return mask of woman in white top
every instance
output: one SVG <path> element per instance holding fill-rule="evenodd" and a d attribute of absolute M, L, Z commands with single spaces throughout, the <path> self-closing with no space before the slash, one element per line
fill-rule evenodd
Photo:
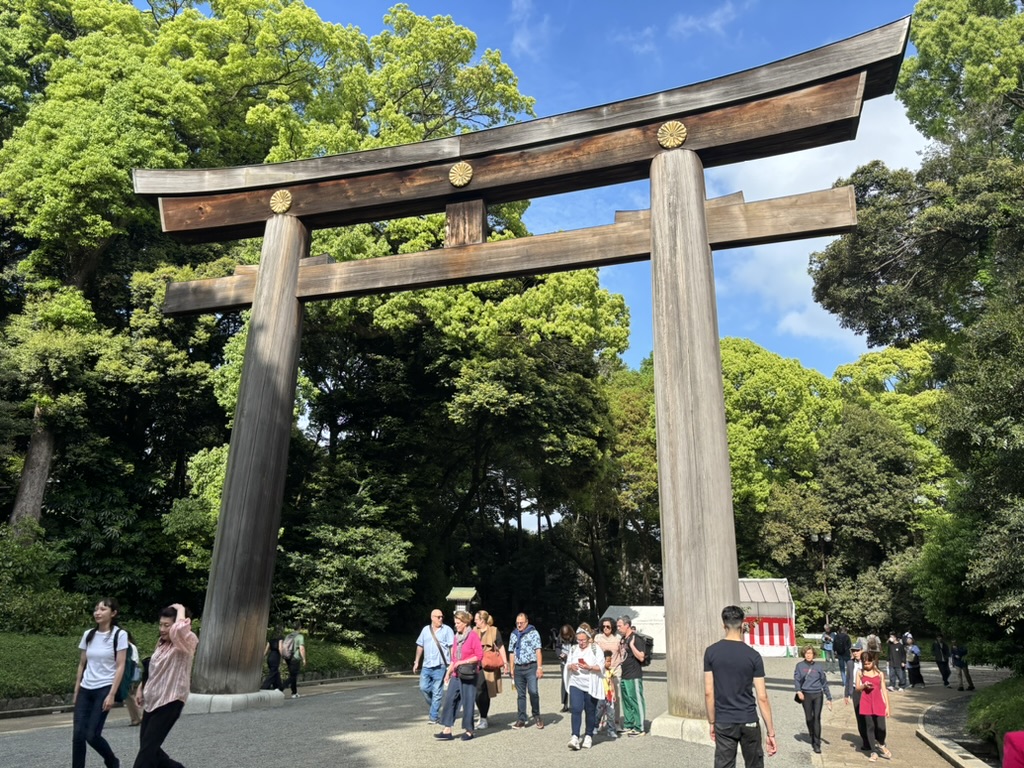
<path fill-rule="evenodd" d="M 115 625 L 120 606 L 114 598 L 103 598 L 96 604 L 93 614 L 96 627 L 84 633 L 79 646 L 81 651 L 74 689 L 74 711 L 72 753 L 72 768 L 84 768 L 86 761 L 86 744 L 90 746 L 102 757 L 107 768 L 120 768 L 120 763 L 101 733 L 108 713 L 114 704 L 115 694 L 124 672 L 128 640 L 127 633 Z"/>
<path fill-rule="evenodd" d="M 603 682 L 604 658 L 603 653 L 592 641 L 592 635 L 589 628 L 580 626 L 576 631 L 577 644 L 571 649 L 564 671 L 565 686 L 569 693 L 572 735 L 568 743 L 569 749 L 578 750 L 582 748 L 589 749 L 592 745 L 592 739 L 596 724 L 596 708 L 598 700 L 603 694 Z M 581 741 L 581 721 L 585 713 L 585 731 Z"/>

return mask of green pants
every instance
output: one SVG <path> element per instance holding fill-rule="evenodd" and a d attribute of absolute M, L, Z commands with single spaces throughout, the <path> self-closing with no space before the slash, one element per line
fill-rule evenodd
<path fill-rule="evenodd" d="M 642 679 L 621 680 L 623 723 L 625 729 L 643 732 L 646 713 Z"/>

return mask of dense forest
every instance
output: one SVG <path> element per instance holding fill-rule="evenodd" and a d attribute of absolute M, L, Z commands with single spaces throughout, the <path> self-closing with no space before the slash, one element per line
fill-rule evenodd
<path fill-rule="evenodd" d="M 130 616 L 174 600 L 202 607 L 246 335 L 246 312 L 168 319 L 159 311 L 167 281 L 226 275 L 260 257 L 256 241 L 184 247 L 161 234 L 156 211 L 132 193 L 131 168 L 208 167 L 273 162 L 407 143 L 528 119 L 533 105 L 497 51 L 478 51 L 475 35 L 446 17 L 427 18 L 396 4 L 376 35 L 322 21 L 302 3 L 277 0 L 158 0 L 145 11 L 119 0 L 0 0 L 0 514 L 0 631 L 61 632 L 80 625 L 94 597 L 114 593 Z M 871 342 L 873 351 L 827 377 L 742 339 L 721 341 L 740 575 L 789 578 L 802 626 L 841 622 L 866 630 L 937 628 L 972 640 L 973 655 L 1006 664 L 1024 658 L 1017 628 L 1024 611 L 1024 400 L 1024 15 L 1011 0 L 921 0 L 897 94 L 931 147 L 917 172 L 871 164 L 851 171 L 861 225 L 810 259 L 816 300 Z M 299 617 L 318 634 L 355 641 L 365 632 L 416 627 L 453 585 L 474 585 L 499 622 L 525 607 L 543 626 L 617 603 L 657 603 L 662 596 L 651 358 L 635 371 L 622 364 L 630 317 L 622 298 L 602 289 L 595 270 L 307 305 L 274 590 L 274 618 Z M 443 216 L 426 216 L 316 232 L 312 251 L 349 261 L 441 246 Z M 488 209 L 491 239 L 526 237 L 523 202 Z"/>

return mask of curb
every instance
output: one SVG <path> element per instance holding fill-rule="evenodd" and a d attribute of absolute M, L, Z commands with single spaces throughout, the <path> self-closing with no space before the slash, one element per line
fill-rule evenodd
<path fill-rule="evenodd" d="M 935 752 L 949 763 L 958 768 L 989 768 L 989 764 L 976 757 L 955 741 L 946 737 L 932 735 L 924 728 L 924 720 L 927 711 L 919 716 L 918 728 L 916 730 L 916 736 L 930 746 Z"/>

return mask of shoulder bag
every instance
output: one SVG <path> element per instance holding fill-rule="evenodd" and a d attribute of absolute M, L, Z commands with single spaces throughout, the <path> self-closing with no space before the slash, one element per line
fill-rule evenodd
<path fill-rule="evenodd" d="M 498 671 L 502 670 L 504 665 L 500 654 L 495 648 L 495 643 L 497 631 L 494 627 L 489 627 L 487 634 L 487 641 L 484 645 L 484 650 L 482 666 L 485 671 Z"/>

